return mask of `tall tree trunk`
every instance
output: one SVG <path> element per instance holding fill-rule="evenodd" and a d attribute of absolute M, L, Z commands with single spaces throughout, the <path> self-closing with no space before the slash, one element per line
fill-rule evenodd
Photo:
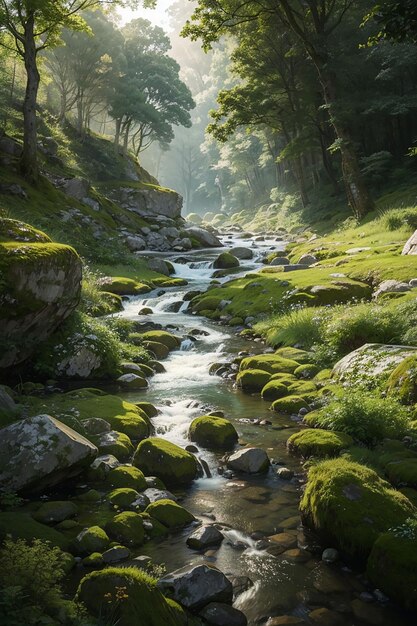
<path fill-rule="evenodd" d="M 357 156 L 350 131 L 335 112 L 336 104 L 336 95 L 335 78 L 331 72 L 325 70 L 322 65 L 315 62 L 323 90 L 324 99 L 328 110 L 330 121 L 335 131 L 337 139 L 339 140 L 342 165 L 342 172 L 348 201 L 356 218 L 361 219 L 368 213 L 374 209 L 374 204 L 361 173 Z"/>
<path fill-rule="evenodd" d="M 34 17 L 32 13 L 25 25 L 24 61 L 27 78 L 25 96 L 23 106 L 24 132 L 23 150 L 20 165 L 21 171 L 25 178 L 32 183 L 36 184 L 39 177 L 39 170 L 37 154 L 37 129 L 36 108 L 40 77 L 37 65 L 37 56 L 36 45 L 34 35 Z"/>
<path fill-rule="evenodd" d="M 114 146 L 116 151 L 118 151 L 119 144 L 120 138 L 121 123 L 121 119 L 119 117 L 115 122 L 115 131 Z"/>

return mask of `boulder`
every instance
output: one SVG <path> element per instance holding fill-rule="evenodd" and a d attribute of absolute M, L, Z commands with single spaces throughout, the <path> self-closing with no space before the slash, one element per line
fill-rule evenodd
<path fill-rule="evenodd" d="M 229 457 L 227 464 L 230 469 L 251 474 L 266 472 L 268 470 L 270 463 L 267 453 L 263 449 L 259 448 L 250 447 L 248 448 L 244 448 L 236 452 Z"/>
<path fill-rule="evenodd" d="M 100 434 L 104 432 L 108 432 L 112 429 L 110 423 L 103 419 L 95 417 L 94 417 L 83 420 L 82 425 L 87 434 L 95 435 Z"/>
<path fill-rule="evenodd" d="M 402 251 L 402 255 L 416 255 L 417 253 L 417 229 L 411 236 L 406 243 Z"/>
<path fill-rule="evenodd" d="M 408 283 L 395 280 L 385 280 L 378 285 L 378 287 L 373 294 L 373 297 L 376 299 L 382 295 L 388 293 L 400 293 L 409 291 L 412 289 Z"/>
<path fill-rule="evenodd" d="M 126 560 L 130 557 L 130 550 L 123 546 L 114 546 L 106 550 L 102 555 L 102 559 L 105 564 L 111 564 Z"/>
<path fill-rule="evenodd" d="M 232 255 L 241 260 L 249 260 L 253 258 L 253 250 L 249 248 L 243 247 L 235 247 L 228 251 L 232 254 Z"/>
<path fill-rule="evenodd" d="M 112 431 L 102 433 L 91 437 L 94 443 L 97 447 L 101 455 L 107 454 L 108 455 L 114 455 L 118 460 L 123 461 L 127 460 L 133 452 L 134 448 L 130 438 L 126 434 L 111 430 Z"/>
<path fill-rule="evenodd" d="M 114 617 L 117 613 L 117 626 L 161 626 L 183 626 L 187 622 L 184 612 L 175 602 L 166 599 L 158 589 L 154 580 L 141 569 L 133 567 L 127 568 L 111 567 L 104 570 L 92 572 L 83 578 L 77 592 L 77 600 L 83 603 L 89 613 L 101 620 L 105 617 L 107 623 L 114 623 Z M 123 589 L 127 591 L 122 601 L 118 602 L 115 596 L 116 589 Z"/>
<path fill-rule="evenodd" d="M 122 375 L 117 378 L 117 382 L 121 384 L 124 388 L 131 389 L 140 389 L 147 388 L 148 384 L 145 378 L 136 374 L 132 373 L 127 373 Z"/>
<path fill-rule="evenodd" d="M 180 447 L 163 439 L 155 437 L 151 437 L 140 442 L 133 457 L 133 464 L 140 469 L 146 474 L 157 476 L 168 486 L 178 486 L 190 483 L 197 476 L 197 461 L 193 455 Z"/>
<path fill-rule="evenodd" d="M 104 530 L 98 526 L 91 526 L 93 527 L 85 528 L 78 534 L 74 540 L 74 549 L 80 554 L 91 554 L 95 552 L 101 552 L 107 549 L 110 543 L 110 539 Z"/>
<path fill-rule="evenodd" d="M 126 242 L 129 249 L 134 252 L 137 251 L 141 251 L 146 249 L 146 244 L 145 240 L 141 237 L 137 235 L 130 235 L 126 237 Z"/>
<path fill-rule="evenodd" d="M 239 610 L 226 604 L 217 602 L 212 602 L 206 606 L 199 614 L 209 626 L 247 626 L 248 622 L 246 616 Z"/>
<path fill-rule="evenodd" d="M 213 525 L 203 525 L 198 528 L 188 537 L 186 542 L 189 547 L 193 549 L 199 550 L 203 550 L 211 546 L 216 546 L 220 545 L 224 538 L 223 534 Z"/>
<path fill-rule="evenodd" d="M 164 489 L 152 487 L 148 487 L 144 492 L 144 495 L 148 498 L 151 503 L 167 499 L 175 502 L 178 498 L 170 492 Z"/>
<path fill-rule="evenodd" d="M 210 232 L 205 229 L 195 226 L 184 229 L 191 238 L 195 239 L 204 247 L 222 247 L 222 243 L 214 234 Z"/>
<path fill-rule="evenodd" d="M 402 361 L 408 357 L 417 355 L 417 348 L 409 346 L 382 344 L 373 344 L 369 343 L 362 346 L 344 357 L 336 363 L 333 369 L 333 374 L 341 380 L 346 381 L 353 377 L 354 381 L 358 377 L 369 377 L 375 379 L 379 378 L 391 373 Z"/>
<path fill-rule="evenodd" d="M 162 524 L 168 528 L 178 528 L 192 523 L 195 519 L 191 513 L 179 504 L 169 499 L 161 499 L 149 504 L 145 512 Z"/>
<path fill-rule="evenodd" d="M 122 204 L 126 208 L 142 217 L 147 217 L 164 216 L 173 219 L 181 218 L 181 212 L 183 201 L 182 197 L 174 191 L 160 187 L 151 185 L 147 185 L 142 188 L 134 188 L 128 186 L 113 188 L 110 193 L 110 197 L 117 202 Z"/>
<path fill-rule="evenodd" d="M 194 610 L 202 608 L 212 602 L 232 602 L 233 590 L 232 583 L 228 579 L 221 571 L 214 567 L 203 564 L 200 565 L 190 565 L 174 571 L 166 575 L 158 581 L 157 586 L 164 594 L 168 594 L 181 604 L 188 609 Z"/>
<path fill-rule="evenodd" d="M 143 544 L 145 537 L 145 533 L 143 525 L 143 519 L 139 513 L 127 511 L 118 514 L 110 521 L 106 525 L 106 530 L 109 536 L 125 545 L 137 547 Z"/>
<path fill-rule="evenodd" d="M 13 398 L 8 394 L 6 390 L 0 387 L 0 423 L 6 424 L 9 422 L 11 422 L 18 417 L 20 410 L 19 406 L 15 402 Z"/>
<path fill-rule="evenodd" d="M 202 416 L 193 420 L 189 429 L 189 436 L 190 440 L 195 442 L 200 445 L 209 449 L 232 449 L 238 440 L 238 435 L 234 426 L 230 421 L 221 417 L 211 416 Z"/>
<path fill-rule="evenodd" d="M 34 519 L 39 522 L 47 524 L 59 523 L 75 516 L 78 510 L 76 504 L 70 501 L 50 501 L 42 504 L 33 515 Z"/>
<path fill-rule="evenodd" d="M 311 254 L 306 254 L 302 255 L 298 262 L 298 264 L 309 266 L 317 262 L 319 262 L 318 261 L 317 257 Z"/>
<path fill-rule="evenodd" d="M 0 285 L 0 340 L 5 346 L 0 357 L 0 368 L 6 368 L 22 362 L 35 352 L 41 342 L 47 339 L 72 312 L 78 304 L 81 290 L 82 266 L 81 261 L 76 252 L 69 246 L 53 243 L 42 233 L 32 234 L 34 229 L 26 228 L 27 236 L 22 240 L 22 233 L 26 225 L 7 219 L 0 219 L 0 240 L 7 242 L 0 244 L 0 271 L 2 278 Z"/>
<path fill-rule="evenodd" d="M 147 264 L 149 270 L 153 271 L 166 276 L 170 276 L 173 272 L 172 265 L 162 259 L 154 257 L 155 258 L 148 259 Z"/>
<path fill-rule="evenodd" d="M 37 415 L 20 421 L 0 430 L 0 485 L 10 490 L 37 490 L 57 484 L 79 473 L 94 460 L 98 452 L 96 446 L 73 430 L 57 420 L 47 415 Z"/>
<path fill-rule="evenodd" d="M 239 267 L 240 264 L 238 259 L 229 252 L 223 252 L 217 257 L 213 263 L 213 268 L 218 269 L 230 269 Z"/>
<path fill-rule="evenodd" d="M 0 151 L 11 156 L 19 158 L 22 153 L 22 145 L 10 137 L 3 135 L 0 139 Z"/>
<path fill-rule="evenodd" d="M 290 265 L 290 260 L 286 257 L 276 257 L 268 264 L 271 266 L 285 266 Z"/>
<path fill-rule="evenodd" d="M 78 177 L 74 177 L 76 178 L 69 179 L 64 182 L 62 186 L 62 189 L 65 194 L 78 200 L 81 201 L 87 196 L 90 189 L 90 182 L 84 178 Z"/>

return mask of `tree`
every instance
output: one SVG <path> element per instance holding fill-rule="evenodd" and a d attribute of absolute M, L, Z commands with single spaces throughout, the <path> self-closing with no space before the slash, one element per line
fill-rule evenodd
<path fill-rule="evenodd" d="M 198 6 L 183 30 L 183 34 L 194 39 L 200 38 L 206 50 L 223 34 L 235 34 L 243 24 L 258 23 L 260 19 L 269 20 L 278 20 L 281 32 L 290 31 L 295 36 L 315 67 L 320 84 L 327 112 L 336 136 L 335 146 L 341 153 L 343 178 L 349 203 L 355 215 L 360 218 L 373 209 L 373 203 L 362 176 L 353 138 L 344 116 L 340 114 L 337 87 L 337 72 L 332 62 L 332 46 L 337 45 L 336 33 L 341 24 L 352 15 L 352 11 L 359 3 L 355 0 L 323 0 L 319 3 L 315 0 L 251 0 L 242 2 L 242 0 L 199 0 Z"/>
<path fill-rule="evenodd" d="M 383 40 L 398 42 L 408 42 L 417 44 L 417 5 L 415 0 L 383 0 L 377 3 L 365 18 L 366 21 L 373 19 L 380 29 L 377 35 L 372 37 L 370 41 L 372 43 Z"/>
<path fill-rule="evenodd" d="M 40 77 L 38 66 L 38 56 L 42 51 L 59 43 L 60 33 L 63 27 L 75 30 L 81 30 L 87 28 L 84 19 L 79 15 L 81 11 L 96 7 L 103 4 L 127 4 L 121 0 L 113 0 L 113 2 L 104 2 L 100 0 L 0 0 L 0 43 L 5 47 L 17 52 L 24 62 L 26 74 L 26 88 L 23 106 L 24 130 L 23 151 L 21 161 L 21 171 L 29 181 L 36 183 L 39 175 L 39 169 L 37 155 L 37 129 L 36 108 Z M 148 4 L 152 4 L 152 0 L 148 0 Z"/>

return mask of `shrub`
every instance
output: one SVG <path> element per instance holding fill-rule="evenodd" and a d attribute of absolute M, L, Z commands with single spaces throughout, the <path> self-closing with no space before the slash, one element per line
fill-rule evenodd
<path fill-rule="evenodd" d="M 280 345 L 292 346 L 296 345 L 300 345 L 305 349 L 311 349 L 313 345 L 322 342 L 323 328 L 325 321 L 329 314 L 329 310 L 324 307 L 308 307 L 291 311 L 282 315 L 277 315 L 270 318 L 255 325 L 255 331 L 266 336 L 268 343 L 275 346 Z"/>
<path fill-rule="evenodd" d="M 369 446 L 373 446 L 384 438 L 391 438 L 396 439 L 400 438 L 405 434 L 409 420 L 408 410 L 393 398 L 381 398 L 368 392 L 358 391 L 352 391 L 320 410 L 317 417 L 317 423 L 320 427 L 342 432 Z"/>

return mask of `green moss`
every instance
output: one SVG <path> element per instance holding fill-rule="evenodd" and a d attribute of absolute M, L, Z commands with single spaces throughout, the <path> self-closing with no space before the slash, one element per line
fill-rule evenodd
<path fill-rule="evenodd" d="M 139 493 L 134 489 L 126 487 L 123 487 L 112 490 L 107 496 L 107 498 L 111 504 L 115 505 L 116 507 L 124 509 L 129 507 L 139 496 Z"/>
<path fill-rule="evenodd" d="M 289 393 L 286 385 L 285 385 L 279 380 L 270 380 L 263 388 L 261 392 L 262 398 L 266 400 L 273 401 L 288 395 Z"/>
<path fill-rule="evenodd" d="M 320 367 L 314 364 L 303 364 L 296 368 L 294 372 L 295 376 L 302 379 L 311 379 L 315 377 L 320 371 Z"/>
<path fill-rule="evenodd" d="M 137 404 L 136 402 L 136 407 L 145 413 L 148 417 L 148 418 L 152 418 L 156 416 L 158 413 L 157 407 L 149 402 L 138 402 Z"/>
<path fill-rule="evenodd" d="M 378 536 L 392 527 L 401 523 L 407 518 L 417 512 L 409 500 L 403 495 L 391 487 L 389 483 L 380 478 L 377 473 L 365 466 L 340 458 L 320 462 L 309 470 L 307 485 L 300 503 L 300 509 L 305 522 L 325 537 L 327 544 L 333 544 L 352 560 L 362 561 L 367 558 Z"/>
<path fill-rule="evenodd" d="M 137 626 L 142 623 L 148 626 L 184 626 L 186 619 L 184 612 L 176 603 L 164 597 L 157 588 L 156 581 L 140 569 L 134 567 L 108 568 L 102 571 L 92 572 L 82 579 L 77 592 L 77 600 L 83 603 L 91 614 L 97 618 L 113 619 L 116 612 L 118 626 Z M 116 595 L 118 589 L 123 589 L 125 593 L 123 599 L 118 601 Z"/>
<path fill-rule="evenodd" d="M 99 526 L 91 526 L 93 527 L 86 528 L 81 531 L 73 541 L 74 548 L 78 554 L 91 554 L 97 552 L 102 552 L 108 548 L 110 543 L 110 540 L 106 532 Z"/>
<path fill-rule="evenodd" d="M 141 491 L 147 488 L 146 480 L 143 473 L 138 468 L 127 465 L 121 465 L 109 471 L 107 478 L 108 483 L 113 486 L 119 488 L 129 488 L 137 491 Z"/>
<path fill-rule="evenodd" d="M 367 565 L 367 574 L 372 583 L 400 605 L 409 610 L 417 611 L 417 538 L 415 533 L 407 533 L 404 537 L 393 532 L 380 535 L 374 544 Z"/>
<path fill-rule="evenodd" d="M 388 379 L 387 386 L 388 392 L 397 395 L 401 402 L 405 404 L 411 404 L 417 402 L 417 356 L 410 356 L 403 360 L 394 370 Z"/>
<path fill-rule="evenodd" d="M 292 384 L 297 381 L 296 377 L 292 374 L 280 373 L 275 373 L 277 374 L 272 374 L 271 379 L 269 380 L 278 382 L 288 387 Z"/>
<path fill-rule="evenodd" d="M 50 543 L 64 550 L 68 549 L 68 541 L 66 537 L 56 530 L 34 520 L 29 513 L 22 513 L 14 511 L 12 512 L 0 512 L 0 540 L 10 536 L 14 539 L 24 539 L 30 541 L 36 538 Z"/>
<path fill-rule="evenodd" d="M 144 341 L 148 341 L 155 342 L 165 345 L 169 350 L 173 350 L 179 348 L 181 344 L 180 338 L 171 333 L 165 331 L 159 330 L 149 331 L 142 335 Z"/>
<path fill-rule="evenodd" d="M 412 458 L 406 458 L 402 460 L 398 459 L 388 462 L 385 466 L 385 472 L 390 482 L 398 486 L 407 486 L 417 488 L 417 454 Z"/>
<path fill-rule="evenodd" d="M 163 439 L 154 437 L 142 441 L 138 446 L 133 458 L 133 464 L 140 469 L 147 475 L 157 476 L 168 486 L 173 486 L 187 484 L 195 478 L 197 473 L 197 463 L 195 457 L 190 453 L 176 445 Z"/>
<path fill-rule="evenodd" d="M 197 300 L 192 300 L 191 305 L 192 310 L 202 314 L 205 312 L 215 311 L 219 306 L 222 299 L 221 297 L 214 297 L 210 294 L 209 296 L 197 297 Z"/>
<path fill-rule="evenodd" d="M 273 402 L 271 407 L 273 411 L 280 413 L 291 414 L 295 414 L 299 412 L 303 408 L 309 409 L 308 403 L 301 397 L 297 395 L 289 395 L 285 397 L 278 399 Z"/>
<path fill-rule="evenodd" d="M 144 340 L 143 345 L 147 351 L 154 354 L 156 359 L 164 359 L 168 357 L 170 350 L 165 344 L 154 341 L 148 341 Z"/>
<path fill-rule="evenodd" d="M 215 260 L 213 264 L 213 268 L 218 269 L 229 269 L 239 267 L 239 260 L 232 254 L 228 252 L 222 252 Z"/>
<path fill-rule="evenodd" d="M 280 373 L 288 373 L 293 374 L 295 370 L 299 365 L 298 362 L 275 355 L 269 354 L 262 355 L 244 358 L 241 363 L 240 370 L 253 369 L 258 369 L 266 371 L 271 374 Z"/>
<path fill-rule="evenodd" d="M 44 233 L 27 224 L 17 220 L 1 217 L 0 220 L 0 243 L 12 241 L 10 240 L 27 243 L 46 243 L 51 242 L 51 239 Z"/>
<path fill-rule="evenodd" d="M 115 431 L 110 431 L 110 432 L 97 435 L 90 435 L 90 439 L 97 447 L 100 454 L 111 454 L 121 461 L 127 460 L 132 455 L 134 448 L 132 442 L 128 436 L 122 433 Z"/>
<path fill-rule="evenodd" d="M 306 429 L 294 434 L 287 441 L 288 450 L 292 453 L 300 455 L 304 458 L 308 458 L 312 456 L 319 457 L 328 457 L 337 456 L 343 449 L 347 448 L 353 444 L 353 440 L 350 436 L 343 433 L 332 432 L 320 429 Z"/>
<path fill-rule="evenodd" d="M 150 504 L 145 511 L 145 512 L 168 528 L 174 528 L 184 526 L 189 524 L 195 520 L 194 516 L 182 506 L 171 500 L 167 499 L 162 499 Z"/>
<path fill-rule="evenodd" d="M 314 380 L 316 382 L 320 383 L 325 382 L 331 379 L 332 377 L 332 370 L 327 368 L 321 370 L 315 375 Z"/>
<path fill-rule="evenodd" d="M 102 554 L 98 552 L 95 552 L 82 559 L 82 563 L 84 567 L 100 568 L 103 564 L 103 558 Z"/>
<path fill-rule="evenodd" d="M 288 386 L 288 390 L 290 394 L 296 394 L 302 396 L 306 394 L 311 394 L 317 391 L 316 385 L 311 381 L 297 381 Z"/>
<path fill-rule="evenodd" d="M 244 391 L 248 391 L 250 392 L 255 391 L 260 392 L 269 380 L 271 376 L 269 372 L 261 369 L 248 369 L 239 372 L 237 376 L 237 383 Z"/>
<path fill-rule="evenodd" d="M 189 429 L 189 436 L 190 440 L 195 442 L 200 445 L 209 449 L 232 449 L 238 440 L 238 435 L 234 426 L 230 421 L 221 417 L 211 416 L 202 416 L 193 420 Z"/>
<path fill-rule="evenodd" d="M 147 293 L 152 290 L 148 285 L 139 282 L 130 278 L 120 276 L 118 277 L 111 277 L 111 279 L 102 283 L 103 287 L 103 290 L 117 295 L 137 295 Z"/>
<path fill-rule="evenodd" d="M 285 359 L 291 360 L 301 364 L 308 364 L 311 359 L 311 353 L 301 349 L 288 346 L 286 347 L 282 347 L 276 350 L 275 354 Z"/>
<path fill-rule="evenodd" d="M 106 530 L 109 536 L 127 546 L 139 546 L 143 544 L 145 538 L 145 534 L 143 526 L 143 520 L 141 516 L 134 512 L 123 512 L 118 514 L 110 521 L 106 525 Z"/>

